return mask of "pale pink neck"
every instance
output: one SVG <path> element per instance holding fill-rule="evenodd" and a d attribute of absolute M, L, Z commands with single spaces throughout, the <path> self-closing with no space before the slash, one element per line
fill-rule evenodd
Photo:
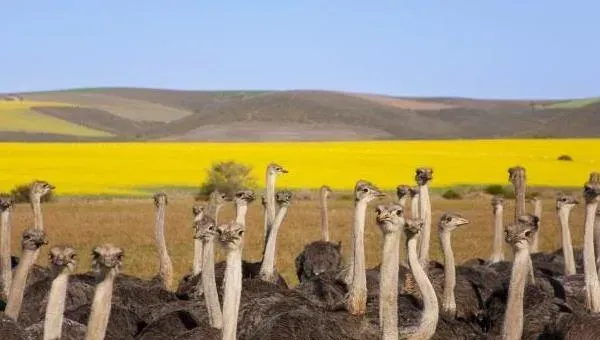
<path fill-rule="evenodd" d="M 584 261 L 584 272 L 586 287 L 587 298 L 586 301 L 586 306 L 589 311 L 595 313 L 600 312 L 600 284 L 596 264 L 596 259 L 594 255 L 594 221 L 598 202 L 586 204 L 585 209 L 584 238 L 584 247 L 583 251 Z"/>
<path fill-rule="evenodd" d="M 0 213 L 0 289 L 0 298 L 7 302 L 12 278 L 11 255 L 11 237 L 10 214 L 10 209 L 6 209 Z"/>
<path fill-rule="evenodd" d="M 35 250 L 30 250 L 24 249 L 18 264 L 16 268 L 14 277 L 10 287 L 10 291 L 6 307 L 4 312 L 9 317 L 16 321 L 19 315 L 22 304 L 24 290 L 29 272 L 35 261 Z"/>
<path fill-rule="evenodd" d="M 502 331 L 502 339 L 506 340 L 521 339 L 523 330 L 523 310 L 524 292 L 529 270 L 530 256 L 529 251 L 527 248 L 521 249 L 515 251 L 509 288 L 509 294 L 504 319 Z"/>
<path fill-rule="evenodd" d="M 366 300 L 367 296 L 365 259 L 364 246 L 364 228 L 367 203 L 363 201 L 357 201 L 356 206 L 353 233 L 353 250 L 352 273 L 352 280 L 350 286 L 349 295 L 347 303 L 347 307 L 350 314 L 357 315 L 363 315 L 366 311 Z"/>
<path fill-rule="evenodd" d="M 561 232 L 561 246 L 563 250 L 564 264 L 564 271 L 565 275 L 574 275 L 576 272 L 576 268 L 575 263 L 572 243 L 569 225 L 570 208 L 560 208 L 558 211 L 558 215 L 560 224 Z"/>
<path fill-rule="evenodd" d="M 210 325 L 214 328 L 221 329 L 223 325 L 223 319 L 217 290 L 214 267 L 214 239 L 204 240 L 203 245 L 204 252 L 203 257 L 204 264 L 202 274 L 202 284 Z"/>
<path fill-rule="evenodd" d="M 505 260 L 504 259 L 504 253 L 503 246 L 504 242 L 503 231 L 503 205 L 497 205 L 494 210 L 494 226 L 493 247 L 491 259 L 489 260 L 493 263 Z"/>
<path fill-rule="evenodd" d="M 108 322 L 111 310 L 113 290 L 114 280 L 117 274 L 115 270 L 107 270 L 104 275 L 103 280 L 97 283 L 91 309 L 86 331 L 85 340 L 103 340 L 106 334 Z"/>
<path fill-rule="evenodd" d="M 63 315 L 65 307 L 65 301 L 69 277 L 71 273 L 68 268 L 64 268 L 53 280 L 51 286 L 46 309 L 46 313 L 44 323 L 44 340 L 53 340 L 60 339 L 62 335 Z"/>

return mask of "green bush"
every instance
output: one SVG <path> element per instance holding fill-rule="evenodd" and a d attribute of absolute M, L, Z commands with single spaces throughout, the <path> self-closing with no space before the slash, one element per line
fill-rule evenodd
<path fill-rule="evenodd" d="M 562 161 L 573 161 L 572 157 L 568 155 L 562 155 L 558 157 L 557 160 Z"/>
<path fill-rule="evenodd" d="M 213 190 L 218 190 L 228 195 L 232 195 L 237 191 L 243 189 L 254 189 L 257 187 L 255 178 L 251 176 L 251 166 L 234 162 L 236 161 L 221 161 L 213 164 L 207 171 L 206 180 L 202 183 L 198 194 L 196 198 L 198 199 L 207 197 Z"/>
<path fill-rule="evenodd" d="M 448 199 L 462 199 L 462 195 L 458 192 L 452 189 L 447 189 L 442 195 L 443 198 Z"/>
<path fill-rule="evenodd" d="M 489 185 L 484 188 L 484 192 L 491 195 L 505 195 L 506 191 L 504 187 L 500 185 Z"/>
<path fill-rule="evenodd" d="M 12 189 L 9 194 L 14 199 L 14 203 L 26 203 L 30 202 L 29 194 L 31 186 L 33 182 L 18 185 Z M 56 196 L 55 197 L 54 191 L 49 191 L 46 195 L 42 196 L 40 202 L 50 202 L 54 200 Z"/>

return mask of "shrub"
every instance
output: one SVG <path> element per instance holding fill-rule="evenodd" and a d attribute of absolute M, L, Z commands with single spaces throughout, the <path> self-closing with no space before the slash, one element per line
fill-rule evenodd
<path fill-rule="evenodd" d="M 560 155 L 557 159 L 557 160 L 562 161 L 573 161 L 572 157 L 568 155 Z"/>
<path fill-rule="evenodd" d="M 504 187 L 500 185 L 489 185 L 484 188 L 484 192 L 491 195 L 505 195 L 506 193 L 506 191 Z"/>
<path fill-rule="evenodd" d="M 448 199 L 462 199 L 462 195 L 456 191 L 452 189 L 447 189 L 442 195 L 443 198 Z"/>
<path fill-rule="evenodd" d="M 200 188 L 197 199 L 206 197 L 215 190 L 218 190 L 229 195 L 233 195 L 237 190 L 246 189 L 256 189 L 256 181 L 251 175 L 251 166 L 231 161 L 223 161 L 215 163 L 207 170 L 207 175 L 206 179 Z"/>
<path fill-rule="evenodd" d="M 31 186 L 33 182 L 21 184 L 11 189 L 10 194 L 13 198 L 15 203 L 26 203 L 30 202 L 29 194 Z M 54 200 L 55 196 L 54 191 L 50 191 L 45 195 L 41 197 L 41 202 L 50 202 Z"/>

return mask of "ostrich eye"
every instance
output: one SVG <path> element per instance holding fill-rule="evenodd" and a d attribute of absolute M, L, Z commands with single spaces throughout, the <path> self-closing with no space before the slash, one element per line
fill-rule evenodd
<path fill-rule="evenodd" d="M 368 188 L 364 188 L 363 187 L 362 192 L 366 193 L 370 190 Z"/>
<path fill-rule="evenodd" d="M 399 216 L 403 213 L 402 212 L 401 210 L 396 210 L 396 215 Z"/>
<path fill-rule="evenodd" d="M 241 230 L 239 232 L 238 230 L 238 235 L 241 236 L 242 236 L 244 232 L 245 231 Z"/>
<path fill-rule="evenodd" d="M 446 222 L 451 222 L 452 221 L 452 217 L 448 216 L 446 219 Z"/>
<path fill-rule="evenodd" d="M 381 210 L 380 209 L 376 209 L 376 212 L 377 214 L 381 214 Z"/>
<path fill-rule="evenodd" d="M 526 237 L 529 237 L 531 235 L 531 231 L 526 231 L 525 234 Z"/>

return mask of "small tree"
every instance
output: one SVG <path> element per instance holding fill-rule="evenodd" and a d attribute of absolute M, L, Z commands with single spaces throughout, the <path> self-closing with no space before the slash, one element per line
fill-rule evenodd
<path fill-rule="evenodd" d="M 256 188 L 256 181 L 252 175 L 251 177 L 251 166 L 243 164 L 230 160 L 213 163 L 209 169 L 207 169 L 207 176 L 204 182 L 201 186 L 197 198 L 201 198 L 206 197 L 215 190 L 218 190 L 229 195 L 233 195 L 237 190 L 244 189 L 252 189 Z"/>

